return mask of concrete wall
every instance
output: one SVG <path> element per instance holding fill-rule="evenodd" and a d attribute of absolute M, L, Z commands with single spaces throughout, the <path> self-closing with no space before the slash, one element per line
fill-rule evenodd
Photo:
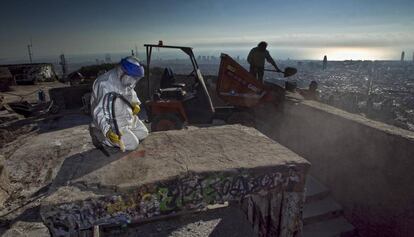
<path fill-rule="evenodd" d="M 362 236 L 412 236 L 414 229 L 414 133 L 378 122 L 370 120 L 358 115 L 348 113 L 314 101 L 307 101 L 296 103 L 290 101 L 285 106 L 283 114 L 275 117 L 268 116 L 265 127 L 260 130 L 297 153 L 311 162 L 312 166 L 310 173 L 330 188 L 335 199 L 344 206 L 346 216 L 355 226 L 359 228 Z"/>

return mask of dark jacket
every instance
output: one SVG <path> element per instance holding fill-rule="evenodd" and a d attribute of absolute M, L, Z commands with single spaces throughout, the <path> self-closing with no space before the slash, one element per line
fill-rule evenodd
<path fill-rule="evenodd" d="M 265 63 L 265 59 L 266 60 L 271 64 L 275 66 L 276 64 L 272 57 L 270 55 L 268 50 L 264 50 L 259 48 L 260 47 L 256 47 L 250 50 L 247 60 L 251 66 L 260 68 L 264 68 Z"/>

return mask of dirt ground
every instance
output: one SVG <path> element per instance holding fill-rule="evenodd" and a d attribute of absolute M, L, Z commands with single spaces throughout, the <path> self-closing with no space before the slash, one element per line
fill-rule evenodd
<path fill-rule="evenodd" d="M 5 203 L 0 203 L 0 236 L 49 236 L 48 230 L 42 223 L 38 214 L 39 205 L 43 195 L 47 190 L 48 186 L 53 178 L 52 169 L 59 167 L 59 161 L 58 157 L 64 157 L 67 148 L 57 149 L 51 149 L 43 146 L 52 142 L 43 140 L 36 141 L 42 134 L 46 134 L 51 131 L 58 131 L 63 129 L 81 124 L 87 124 L 90 120 L 88 117 L 80 113 L 75 116 L 55 115 L 50 117 L 46 116 L 42 116 L 27 118 L 14 112 L 8 108 L 1 106 L 0 115 L 0 152 L 3 161 L 0 167 L 4 168 L 7 172 L 9 186 L 7 187 L 8 197 Z M 34 85 L 11 86 L 11 91 L 0 93 L 3 103 L 26 101 L 30 103 L 36 103 L 38 99 L 37 91 L 42 90 L 46 93 L 46 100 L 50 100 L 47 91 L 52 88 L 68 86 L 59 82 L 47 82 Z"/>
<path fill-rule="evenodd" d="M 46 98 L 46 102 L 50 100 L 48 93 L 49 89 L 69 86 L 59 82 L 44 82 L 33 85 L 20 85 L 10 86 L 11 90 L 6 92 L 0 92 L 1 103 L 0 110 L 0 149 L 6 144 L 11 142 L 15 140 L 19 137 L 29 134 L 37 129 L 36 124 L 33 120 L 33 118 L 29 119 L 25 119 L 21 114 L 17 114 L 10 110 L 7 106 L 2 106 L 11 102 L 17 102 L 26 101 L 29 103 L 36 103 L 38 100 L 38 92 L 41 90 L 45 92 Z"/>
<path fill-rule="evenodd" d="M 87 125 L 91 119 L 87 116 L 80 114 L 60 117 L 50 120 L 47 119 L 38 121 L 26 125 L 23 127 L 32 128 L 29 133 L 23 132 L 20 134 L 15 134 L 14 140 L 3 145 L 0 151 L 3 155 L 5 159 L 4 166 L 7 171 L 10 182 L 9 193 L 9 197 L 0 209 L 0 235 L 9 236 L 49 236 L 49 232 L 41 221 L 39 213 L 39 206 L 41 201 L 45 196 L 52 181 L 66 157 L 83 149 L 91 148 L 89 133 L 87 129 Z M 69 129 L 77 126 L 80 127 L 75 129 Z"/>

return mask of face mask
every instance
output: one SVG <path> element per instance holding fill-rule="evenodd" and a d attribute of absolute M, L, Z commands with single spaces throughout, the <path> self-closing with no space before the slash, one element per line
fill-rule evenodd
<path fill-rule="evenodd" d="M 135 85 L 138 81 L 139 80 L 135 78 L 127 75 L 125 74 L 123 74 L 121 78 L 121 83 L 126 87 L 134 87 Z"/>

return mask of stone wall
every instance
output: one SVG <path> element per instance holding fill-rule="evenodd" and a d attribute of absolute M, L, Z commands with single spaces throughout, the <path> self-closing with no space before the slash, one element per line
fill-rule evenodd
<path fill-rule="evenodd" d="M 409 236 L 414 230 L 414 133 L 378 122 L 370 120 L 358 115 L 348 113 L 332 107 L 312 101 L 296 102 L 289 101 L 285 106 L 283 113 L 276 116 L 267 116 L 264 120 L 263 126 L 260 130 L 311 162 L 312 166 L 310 173 L 330 188 L 335 199 L 344 206 L 346 217 L 358 228 L 363 236 Z"/>

